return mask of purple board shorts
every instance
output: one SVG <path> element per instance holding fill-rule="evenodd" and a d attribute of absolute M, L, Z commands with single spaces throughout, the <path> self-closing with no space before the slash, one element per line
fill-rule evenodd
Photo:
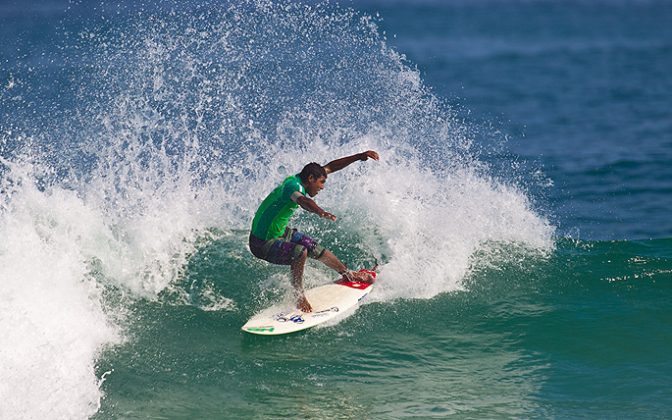
<path fill-rule="evenodd" d="M 323 253 L 325 249 L 317 243 L 317 241 L 305 234 L 294 229 L 287 228 L 283 237 L 264 240 L 251 235 L 249 238 L 249 246 L 252 253 L 256 257 L 267 261 L 274 264 L 289 265 L 303 254 L 304 249 L 308 250 L 308 256 L 315 259 L 319 258 Z"/>

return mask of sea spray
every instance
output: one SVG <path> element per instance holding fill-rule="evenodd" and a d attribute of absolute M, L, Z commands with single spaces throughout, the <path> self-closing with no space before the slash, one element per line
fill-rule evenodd
<path fill-rule="evenodd" d="M 39 417 L 60 418 L 81 418 L 95 413 L 100 405 L 101 393 L 98 380 L 94 374 L 95 359 L 102 345 L 120 342 L 120 330 L 108 320 L 102 300 L 102 287 L 90 276 L 87 262 L 91 257 L 104 255 L 104 242 L 96 237 L 105 231 L 100 215 L 88 208 L 74 191 L 57 188 L 40 192 L 33 184 L 33 179 L 15 179 L 12 200 L 5 204 L 0 220 L 0 275 L 2 291 L 0 295 L 0 334 L 2 338 L 0 372 L 0 395 L 3 401 L 0 416 L 4 418 Z M 16 169 L 11 175 L 19 176 Z"/>
<path fill-rule="evenodd" d="M 11 150 L 3 148 L 3 189 L 1 271 L 8 293 L 3 293 L 2 324 L 15 344 L 3 350 L 4 400 L 16 400 L 7 416 L 83 417 L 94 413 L 102 397 L 93 368 L 99 350 L 120 342 L 124 327 L 102 297 L 102 289 L 122 290 L 130 300 L 154 300 L 171 287 L 181 287 L 182 273 L 199 240 L 213 228 L 244 237 L 257 205 L 276 184 L 311 161 L 323 162 L 368 149 L 380 151 L 381 161 L 359 162 L 329 177 L 327 187 L 317 198 L 319 204 L 340 217 L 335 225 L 301 213 L 293 222 L 332 246 L 340 241 L 344 250 L 359 249 L 361 255 L 343 254 L 350 265 L 379 260 L 381 275 L 374 299 L 427 298 L 462 288 L 476 251 L 489 242 L 509 242 L 536 249 L 552 248 L 553 226 L 535 212 L 522 188 L 490 173 L 487 163 L 480 161 L 468 129 L 423 84 L 418 71 L 388 45 L 371 17 L 331 6 L 251 1 L 234 6 L 209 5 L 192 11 L 151 10 L 111 28 L 91 25 L 64 49 L 77 87 L 72 109 L 32 125 L 30 119 L 6 121 L 1 128 Z M 208 300 L 223 308 L 236 308 L 236 302 L 203 287 Z M 308 284 L 331 279 L 321 266 L 310 266 Z M 40 406 L 29 403 L 22 395 L 47 395 Z M 16 133 L 31 139 L 31 147 L 22 147 Z M 33 324 L 35 333 L 22 338 L 22 331 Z M 37 162 L 38 170 L 30 170 L 23 162 Z M 12 97 L 2 97 L 3 108 L 10 106 Z M 275 276 L 287 286 L 288 273 Z"/>

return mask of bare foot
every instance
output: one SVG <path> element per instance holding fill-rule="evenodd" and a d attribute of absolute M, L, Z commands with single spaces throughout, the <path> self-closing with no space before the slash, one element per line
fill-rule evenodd
<path fill-rule="evenodd" d="M 373 283 L 374 281 L 374 277 L 370 274 L 371 273 L 358 271 L 359 272 L 353 272 L 352 274 L 355 281 L 363 283 Z"/>
<path fill-rule="evenodd" d="M 312 312 L 312 307 L 305 297 L 303 295 L 297 298 L 297 308 L 304 312 Z"/>

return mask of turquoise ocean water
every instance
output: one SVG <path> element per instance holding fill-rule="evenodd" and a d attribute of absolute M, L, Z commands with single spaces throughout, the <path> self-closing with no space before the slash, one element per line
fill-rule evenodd
<path fill-rule="evenodd" d="M 631 418 L 669 418 L 672 414 L 672 224 L 669 213 L 672 202 L 672 28 L 672 5 L 665 1 L 366 1 L 334 3 L 269 1 L 215 2 L 73 2 L 54 0 L 0 4 L 0 418 Z M 253 258 L 246 247 L 249 223 L 258 203 L 278 182 L 310 161 L 323 162 L 367 149 L 379 151 L 380 162 L 357 163 L 332 176 L 317 202 L 340 218 L 334 224 L 299 212 L 292 224 L 318 238 L 352 267 L 380 265 L 378 285 L 361 307 L 338 322 L 293 335 L 271 338 L 243 334 L 239 327 L 255 312 L 289 296 L 289 272 Z M 333 281 L 333 273 L 312 261 L 305 271 L 308 286 Z"/>

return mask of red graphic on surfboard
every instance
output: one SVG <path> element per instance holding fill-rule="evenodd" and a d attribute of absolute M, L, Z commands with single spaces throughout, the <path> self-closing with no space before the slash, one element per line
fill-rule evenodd
<path fill-rule="evenodd" d="M 364 290 L 371 286 L 375 280 L 377 272 L 373 271 L 364 269 L 360 269 L 359 272 L 370 274 L 372 278 L 372 282 L 358 282 L 349 280 L 344 277 L 336 281 L 334 283 L 355 289 Z"/>

